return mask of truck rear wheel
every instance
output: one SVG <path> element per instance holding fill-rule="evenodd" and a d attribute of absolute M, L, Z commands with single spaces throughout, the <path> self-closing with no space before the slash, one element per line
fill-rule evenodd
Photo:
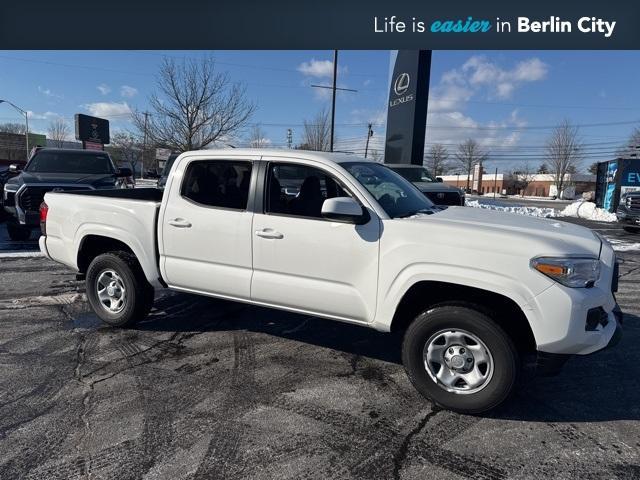
<path fill-rule="evenodd" d="M 154 292 L 153 288 L 147 281 L 138 262 L 134 256 L 125 252 L 109 252 L 98 256 L 91 262 L 87 270 L 86 279 L 86 289 L 88 300 L 94 311 L 104 322 L 112 326 L 121 327 L 127 326 L 144 318 L 152 307 Z"/>
<path fill-rule="evenodd" d="M 7 231 L 9 238 L 13 241 L 25 241 L 29 239 L 31 235 L 31 229 L 18 224 L 13 222 L 7 222 L 6 227 L 7 227 Z"/>
<path fill-rule="evenodd" d="M 402 349 L 403 364 L 411 382 L 421 394 L 443 408 L 464 413 L 480 413 L 496 407 L 507 399 L 513 389 L 517 379 L 519 368 L 518 354 L 515 346 L 508 335 L 485 314 L 469 306 L 441 305 L 432 308 L 417 316 L 405 332 Z"/>

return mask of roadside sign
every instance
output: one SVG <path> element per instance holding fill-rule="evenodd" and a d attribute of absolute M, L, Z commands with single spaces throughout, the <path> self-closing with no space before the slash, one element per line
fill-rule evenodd
<path fill-rule="evenodd" d="M 172 153 L 171 149 L 161 148 L 156 148 L 155 158 L 160 161 L 164 161 L 168 160 Z"/>
<path fill-rule="evenodd" d="M 80 141 L 104 145 L 110 143 L 109 121 L 105 119 L 90 116 L 83 114 L 75 114 L 75 131 L 76 139 Z"/>
<path fill-rule="evenodd" d="M 88 150 L 104 150 L 104 145 L 100 143 L 96 143 L 87 141 L 83 141 L 83 149 Z"/>

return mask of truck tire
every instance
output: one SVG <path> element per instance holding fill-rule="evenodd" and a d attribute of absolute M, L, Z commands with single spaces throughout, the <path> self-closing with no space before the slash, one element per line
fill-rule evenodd
<path fill-rule="evenodd" d="M 86 275 L 86 291 L 89 302 L 96 315 L 109 325 L 116 327 L 125 327 L 143 319 L 148 313 L 153 303 L 154 289 L 148 282 L 135 256 L 126 252 L 109 252 L 98 256 L 90 263 Z"/>
<path fill-rule="evenodd" d="M 470 305 L 437 305 L 417 316 L 405 332 L 402 348 L 402 360 L 410 381 L 421 394 L 443 408 L 463 413 L 475 414 L 493 409 L 506 400 L 514 388 L 519 372 L 519 359 L 517 349 L 508 335 L 484 313 Z"/>
<path fill-rule="evenodd" d="M 31 233 L 31 229 L 18 224 L 13 222 L 7 222 L 7 231 L 9 238 L 13 241 L 25 241 L 30 239 Z"/>

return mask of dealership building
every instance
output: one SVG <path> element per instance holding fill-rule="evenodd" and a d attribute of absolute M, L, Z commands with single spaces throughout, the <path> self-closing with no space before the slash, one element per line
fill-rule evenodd
<path fill-rule="evenodd" d="M 521 175 L 484 173 L 481 179 L 473 174 L 469 176 L 469 185 L 471 189 L 479 194 L 493 194 L 518 195 L 545 197 L 557 197 L 558 193 L 555 184 L 553 174 L 533 174 L 525 177 Z M 579 197 L 585 192 L 595 192 L 596 176 L 589 174 L 565 174 L 563 197 L 569 199 Z M 450 185 L 465 189 L 467 185 L 467 174 L 460 175 L 445 175 L 441 176 L 444 182 Z"/>

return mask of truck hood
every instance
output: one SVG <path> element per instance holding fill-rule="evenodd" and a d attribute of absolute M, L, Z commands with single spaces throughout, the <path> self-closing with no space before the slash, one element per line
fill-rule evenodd
<path fill-rule="evenodd" d="M 476 244 L 479 250 L 486 249 L 524 250 L 528 255 L 587 255 L 600 257 L 601 240 L 588 228 L 553 219 L 531 217 L 519 214 L 493 211 L 468 207 L 450 207 L 430 215 L 422 214 L 402 220 L 410 222 L 438 225 L 451 236 L 451 243 L 462 242 L 472 245 Z"/>
<path fill-rule="evenodd" d="M 38 184 L 40 183 L 61 185 L 68 184 L 86 184 L 93 185 L 98 184 L 115 183 L 115 178 L 114 174 L 97 174 L 75 173 L 50 173 L 28 172 L 24 171 L 19 176 L 12 179 L 6 183 L 24 184 Z"/>

